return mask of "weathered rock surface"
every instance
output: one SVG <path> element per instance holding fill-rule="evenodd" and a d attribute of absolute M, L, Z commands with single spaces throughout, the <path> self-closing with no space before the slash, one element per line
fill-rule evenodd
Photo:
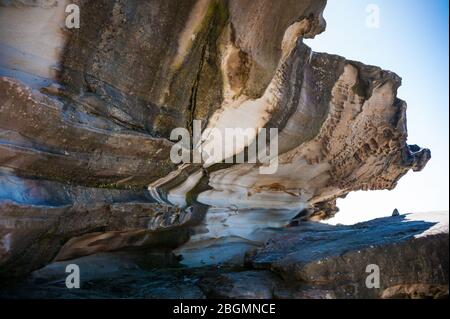
<path fill-rule="evenodd" d="M 407 144 L 406 103 L 396 97 L 401 80 L 395 73 L 333 55 L 314 52 L 302 42 L 324 31 L 325 22 L 322 16 L 326 0 L 273 0 L 99 1 L 78 0 L 81 16 L 80 29 L 67 29 L 64 24 L 67 1 L 0 0 L 0 277 L 23 275 L 51 263 L 91 255 L 110 251 L 145 249 L 146 253 L 180 247 L 176 252 L 184 257 L 184 265 L 199 268 L 226 263 L 242 265 L 244 253 L 260 245 L 297 217 L 296 221 L 319 220 L 333 216 L 337 212 L 336 199 L 356 190 L 393 189 L 400 178 L 410 170 L 420 171 L 430 158 L 430 150 Z M 344 286 L 318 287 L 314 281 L 293 296 L 291 287 L 280 289 L 287 274 L 304 281 L 296 271 L 300 261 L 280 259 L 285 271 L 273 258 L 267 263 L 258 263 L 262 250 L 249 263 L 256 267 L 267 267 L 279 273 L 244 269 L 242 273 L 221 273 L 218 279 L 193 276 L 202 283 L 190 294 L 191 283 L 161 290 L 161 296 L 251 296 L 255 297 L 296 296 L 331 296 L 327 289 L 336 289 L 333 296 L 346 296 Z M 221 133 L 228 128 L 254 129 L 254 133 L 235 143 L 226 143 L 224 152 L 211 155 L 208 163 L 175 165 L 169 157 L 175 141 L 170 139 L 173 128 L 185 128 L 194 136 L 194 120 L 202 120 L 199 143 L 191 145 L 208 153 L 211 149 L 209 128 Z M 257 144 L 259 128 L 278 128 L 278 147 L 277 170 L 269 174 L 260 174 L 263 163 L 226 163 L 230 158 L 239 157 Z M 428 291 L 427 285 L 446 284 L 441 273 L 428 273 L 411 281 L 407 275 L 384 285 L 384 296 L 404 295 L 416 291 Z M 324 233 L 342 242 L 338 255 L 325 251 L 330 258 L 357 248 L 345 241 L 345 228 L 308 230 L 307 224 L 304 229 L 320 242 Z M 232 283 L 219 291 L 209 285 L 216 280 L 234 282 L 242 279 L 254 280 L 253 292 Z M 444 240 L 413 240 L 412 246 L 428 251 Z M 300 248 L 309 245 L 302 234 L 282 229 Z M 399 240 L 400 235 L 387 224 L 375 234 Z M 446 256 L 433 256 L 432 264 L 423 266 L 427 273 Z M 135 290 L 129 296 L 155 296 Z M 382 252 L 372 253 L 368 250 L 359 262 Z M 393 256 L 407 249 L 399 246 L 399 251 L 389 247 Z M 362 231 L 355 226 L 353 230 L 355 240 Z M 349 297 L 366 295 L 352 290 Z M 298 252 L 290 245 L 282 251 Z M 331 260 L 327 267 L 336 267 Z M 361 246 L 367 244 L 363 235 Z"/>
<path fill-rule="evenodd" d="M 382 218 L 350 226 L 335 226 L 313 223 L 303 223 L 299 226 L 284 230 L 273 237 L 266 245 L 247 257 L 247 261 L 257 269 L 271 269 L 289 282 L 295 281 L 319 291 L 332 291 L 336 298 L 384 298 L 404 296 L 413 297 L 439 297 L 448 294 L 449 258 L 448 248 L 449 242 L 448 232 L 417 238 L 416 237 L 430 228 L 434 223 L 419 221 L 408 221 L 402 216 Z M 376 289 L 366 288 L 366 279 L 372 270 L 366 272 L 367 265 L 377 265 L 380 273 L 380 286 Z"/>
<path fill-rule="evenodd" d="M 272 239 L 256 249 L 248 249 L 245 264 L 242 259 L 226 264 L 218 263 L 196 267 L 182 267 L 179 263 L 180 258 L 165 250 L 134 250 L 126 252 L 101 253 L 66 261 L 58 261 L 34 272 L 28 277 L 18 282 L 8 281 L 0 289 L 0 298 L 18 298 L 22 297 L 49 298 L 211 298 L 267 299 L 272 298 L 330 299 L 337 298 L 448 298 L 449 256 L 448 215 L 440 214 L 441 223 L 420 221 L 405 215 L 383 218 L 350 226 L 334 226 L 313 222 L 302 223 L 301 225 L 278 230 L 272 234 Z M 65 287 L 66 269 L 67 264 L 77 264 L 80 268 L 81 289 L 71 289 Z M 369 288 L 365 282 L 373 270 L 366 272 L 369 265 L 379 267 L 379 287 Z"/>
<path fill-rule="evenodd" d="M 49 265 L 44 268 L 34 272 L 25 280 L 20 282 L 5 282 L 0 289 L 0 298 L 61 298 L 65 299 L 92 298 L 165 298 L 174 299 L 183 298 L 190 299 L 205 298 L 199 287 L 194 284 L 199 275 L 194 273 L 189 275 L 179 268 L 167 268 L 163 270 L 156 267 L 173 267 L 176 263 L 176 258 L 168 253 L 145 251 L 140 250 L 123 253 L 103 253 L 80 258 L 65 262 L 56 262 Z M 67 289 L 65 285 L 66 265 L 75 263 L 80 267 L 81 275 L 81 289 Z"/>
<path fill-rule="evenodd" d="M 172 143 L 165 139 L 153 138 L 149 136 L 125 130 L 117 131 L 107 126 L 100 128 L 104 120 L 71 110 L 71 106 L 54 97 L 48 96 L 30 88 L 15 80 L 3 77 L 0 81 L 0 103 L 1 107 L 0 126 L 1 141 L 0 165 L 22 176 L 35 177 L 81 185 L 123 188 L 140 187 L 170 171 L 174 166 L 170 161 L 169 154 Z"/>
<path fill-rule="evenodd" d="M 1 215 L 3 228 L 0 232 L 2 238 L 0 254 L 2 261 L 0 275 L 5 276 L 21 275 L 35 269 L 43 266 L 53 260 L 63 260 L 91 254 L 101 251 L 110 251 L 136 247 L 175 248 L 189 239 L 189 222 L 192 222 L 190 215 L 181 211 L 176 212 L 171 208 L 163 207 L 159 204 L 139 203 L 130 203 L 100 204 L 90 207 L 57 207 L 20 205 L 13 203 L 4 203 L 0 206 L 2 211 Z"/>

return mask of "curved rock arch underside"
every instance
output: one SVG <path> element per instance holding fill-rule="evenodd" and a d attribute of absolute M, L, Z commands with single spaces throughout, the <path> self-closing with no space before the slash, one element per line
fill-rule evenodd
<path fill-rule="evenodd" d="M 336 200 L 352 191 L 392 189 L 409 170 L 420 171 L 430 158 L 430 150 L 407 144 L 406 103 L 395 96 L 402 80 L 395 73 L 330 54 L 313 52 L 302 40 L 314 37 L 326 29 L 322 15 L 326 0 L 194 0 L 172 1 L 78 0 L 81 16 L 80 29 L 65 29 L 67 0 L 50 1 L 4 0 L 0 5 L 0 273 L 26 273 L 55 260 L 64 260 L 94 253 L 136 247 L 173 249 L 188 241 L 202 242 L 227 236 L 256 240 L 255 229 L 285 225 L 295 217 L 305 220 L 319 220 L 332 217 L 337 211 Z M 278 170 L 273 174 L 260 174 L 260 164 L 227 164 L 220 158 L 212 165 L 193 164 L 175 165 L 170 159 L 170 151 L 175 142 L 170 140 L 171 130 L 181 127 L 193 133 L 193 120 L 202 120 L 202 128 L 278 128 Z M 257 138 L 253 135 L 239 150 L 244 152 Z"/>

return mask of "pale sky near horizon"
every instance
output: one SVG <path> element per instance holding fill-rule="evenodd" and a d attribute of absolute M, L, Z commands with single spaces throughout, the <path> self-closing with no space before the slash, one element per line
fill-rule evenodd
<path fill-rule="evenodd" d="M 347 224 L 390 215 L 394 208 L 398 208 L 400 213 L 442 211 L 449 209 L 449 61 L 449 15 L 449 0 L 329 0 L 324 14 L 328 29 L 314 39 L 304 41 L 315 51 L 341 55 L 347 58 L 393 71 L 403 78 L 402 85 L 397 96 L 407 102 L 408 143 L 430 148 L 433 156 L 424 171 L 416 173 L 411 171 L 400 180 L 396 189 L 389 191 L 356 192 L 349 194 L 347 198 L 338 200 L 338 206 L 341 210 L 331 222 Z M 365 11 L 371 3 L 379 7 L 379 28 L 368 27 L 366 20 L 370 13 Z"/>

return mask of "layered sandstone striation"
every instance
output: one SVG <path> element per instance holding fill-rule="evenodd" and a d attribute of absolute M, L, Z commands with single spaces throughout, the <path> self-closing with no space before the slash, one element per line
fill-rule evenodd
<path fill-rule="evenodd" d="M 312 38 L 326 29 L 322 15 L 326 0 L 269 0 L 105 1 L 73 1 L 80 7 L 80 29 L 67 29 L 64 23 L 66 1 L 2 0 L 0 4 L 0 275 L 28 273 L 49 263 L 102 252 L 126 249 L 169 250 L 188 242 L 177 251 L 186 254 L 185 264 L 198 265 L 206 248 L 237 246 L 240 253 L 271 236 L 268 226 L 285 227 L 295 216 L 297 221 L 319 220 L 331 217 L 337 212 L 336 199 L 356 190 L 393 189 L 400 178 L 410 170 L 420 171 L 430 158 L 430 150 L 407 144 L 406 103 L 395 96 L 402 80 L 395 73 L 333 55 L 314 52 L 302 42 L 304 38 Z M 207 150 L 211 129 L 222 134 L 227 128 L 258 129 L 278 128 L 277 169 L 269 174 L 261 174 L 262 163 L 227 163 L 230 158 L 241 156 L 257 143 L 257 133 L 214 155 L 209 163 L 175 165 L 169 156 L 176 141 L 170 140 L 172 129 L 184 128 L 194 135 L 194 120 L 202 120 L 199 145 Z M 405 289 L 401 287 L 389 293 L 394 294 Z"/>

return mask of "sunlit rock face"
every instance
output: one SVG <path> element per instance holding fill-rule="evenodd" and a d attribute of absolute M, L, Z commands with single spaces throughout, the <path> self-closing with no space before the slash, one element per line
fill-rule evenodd
<path fill-rule="evenodd" d="M 402 80 L 394 73 L 332 55 L 312 52 L 302 41 L 326 30 L 322 15 L 326 0 L 273 0 L 99 1 L 78 0 L 81 16 L 79 29 L 65 28 L 65 1 L 1 0 L 0 6 L 0 272 L 6 274 L 13 268 L 22 274 L 54 260 L 64 260 L 99 252 L 133 248 L 172 249 L 191 239 L 180 251 L 190 255 L 194 265 L 200 249 L 217 240 L 237 245 L 240 252 L 271 235 L 266 227 L 281 227 L 293 220 L 316 220 L 331 217 L 336 211 L 336 199 L 356 190 L 393 189 L 400 178 L 410 170 L 420 171 L 430 158 L 430 150 L 407 145 L 406 104 L 395 96 Z M 212 162 L 177 165 L 169 157 L 175 142 L 169 139 L 173 129 L 184 128 L 194 135 L 194 120 L 201 120 L 199 145 L 208 149 L 208 129 L 221 133 L 228 128 L 259 129 L 278 128 L 277 169 L 270 174 L 261 174 L 262 164 L 224 162 L 245 152 L 257 143 L 258 134 L 251 134 L 233 148 L 226 144 L 224 153 L 214 155 Z"/>

